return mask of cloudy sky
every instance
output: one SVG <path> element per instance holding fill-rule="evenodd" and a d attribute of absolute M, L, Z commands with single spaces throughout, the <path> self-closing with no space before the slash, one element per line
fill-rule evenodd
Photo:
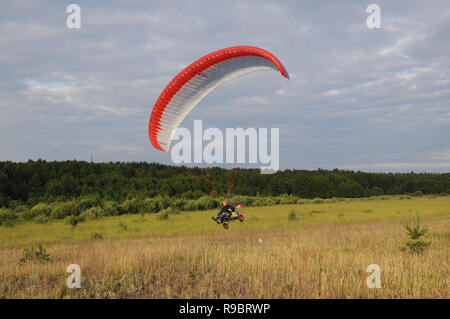
<path fill-rule="evenodd" d="M 0 13 L 0 160 L 25 161 L 29 159 L 64 160 L 89 160 L 92 153 L 96 162 L 123 161 L 141 161 L 171 163 L 170 153 L 156 151 L 149 142 L 147 133 L 148 119 L 154 103 L 164 86 L 184 67 L 209 52 L 233 45 L 251 45 L 269 50 L 281 60 L 292 77 L 289 81 L 272 71 L 257 72 L 225 84 L 202 101 L 181 124 L 190 129 L 195 119 L 202 119 L 204 127 L 278 127 L 280 131 L 280 168 L 342 168 L 369 171 L 450 171 L 450 5 L 448 1 L 134 1 L 32 1 L 19 0 L 2 3 Z M 366 6 L 375 2 L 381 7 L 381 29 L 368 29 Z M 81 29 L 68 29 L 66 8 L 72 2 L 81 6 Z"/>

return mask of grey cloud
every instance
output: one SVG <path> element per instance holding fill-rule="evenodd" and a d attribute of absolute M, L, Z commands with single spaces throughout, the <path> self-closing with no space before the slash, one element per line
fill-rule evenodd
<path fill-rule="evenodd" d="M 258 72 L 226 84 L 206 98 L 181 124 L 190 129 L 194 119 L 204 119 L 204 126 L 224 127 L 280 127 L 281 168 L 330 168 L 339 167 L 374 170 L 418 170 L 449 171 L 448 157 L 437 155 L 450 150 L 450 46 L 447 39 L 450 32 L 450 5 L 445 1 L 377 1 L 381 8 L 382 29 L 370 30 L 365 25 L 367 4 L 360 1 L 266 1 L 110 1 L 106 3 L 79 0 L 82 12 L 82 29 L 70 30 L 65 27 L 67 2 L 21 0 L 3 4 L 0 16 L 0 132 L 0 148 L 0 160 L 26 160 L 30 158 L 63 159 L 88 159 L 92 152 L 98 161 L 157 161 L 170 163 L 170 155 L 154 150 L 148 140 L 147 131 L 148 119 L 154 102 L 163 88 L 178 71 L 202 55 L 227 46 L 243 44 L 258 46 L 272 51 L 285 65 L 291 76 L 289 82 L 274 72 Z M 61 83 L 53 89 L 49 83 Z"/>

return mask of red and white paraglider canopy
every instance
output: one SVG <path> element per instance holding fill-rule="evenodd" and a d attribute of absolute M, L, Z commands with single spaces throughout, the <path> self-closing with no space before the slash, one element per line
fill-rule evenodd
<path fill-rule="evenodd" d="M 192 109 L 213 90 L 222 84 L 235 78 L 245 74 L 263 69 L 272 69 L 280 72 L 285 77 L 289 79 L 289 75 L 279 60 L 269 52 L 260 48 L 247 46 L 237 46 L 219 50 L 209 54 L 192 63 L 184 69 L 176 76 L 172 80 L 161 93 L 154 106 L 150 117 L 149 126 L 149 136 L 152 144 L 157 150 L 167 151 L 169 150 L 171 138 L 176 129 Z"/>

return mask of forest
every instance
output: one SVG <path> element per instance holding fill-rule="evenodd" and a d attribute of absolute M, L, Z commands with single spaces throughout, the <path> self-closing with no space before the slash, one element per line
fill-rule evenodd
<path fill-rule="evenodd" d="M 205 183 L 216 185 L 218 195 L 224 197 L 227 192 L 227 177 L 229 170 L 219 168 L 201 169 L 142 162 L 128 163 L 94 163 L 79 161 L 48 162 L 43 160 L 30 161 L 24 163 L 0 162 L 0 207 L 9 207 L 21 204 L 34 205 L 40 202 L 57 202 L 90 195 L 97 196 L 103 199 L 120 202 L 130 198 L 149 198 L 156 196 L 187 199 L 197 199 L 207 194 L 201 182 L 207 178 L 207 171 L 213 170 L 215 181 L 206 180 Z M 386 195 L 410 194 L 416 192 L 427 194 L 450 193 L 450 173 L 373 173 L 338 170 L 284 170 L 271 175 L 260 174 L 259 169 L 240 169 L 233 190 L 233 194 L 248 196 L 278 196 L 284 194 L 305 198 L 321 198 L 344 197 L 351 198 Z"/>

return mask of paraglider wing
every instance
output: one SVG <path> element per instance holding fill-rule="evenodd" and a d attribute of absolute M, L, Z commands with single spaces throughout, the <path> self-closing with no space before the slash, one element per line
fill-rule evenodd
<path fill-rule="evenodd" d="M 170 147 L 170 142 L 173 134 L 182 121 L 195 106 L 212 91 L 222 84 L 235 78 L 248 73 L 264 69 L 272 69 L 280 72 L 284 77 L 289 78 L 289 76 L 282 64 L 276 57 L 267 51 L 256 47 L 244 46 L 237 46 L 216 51 L 201 58 L 188 66 L 179 73 L 166 87 L 161 93 L 154 106 L 150 117 L 149 126 L 149 137 L 152 144 L 157 150 L 168 151 Z"/>

